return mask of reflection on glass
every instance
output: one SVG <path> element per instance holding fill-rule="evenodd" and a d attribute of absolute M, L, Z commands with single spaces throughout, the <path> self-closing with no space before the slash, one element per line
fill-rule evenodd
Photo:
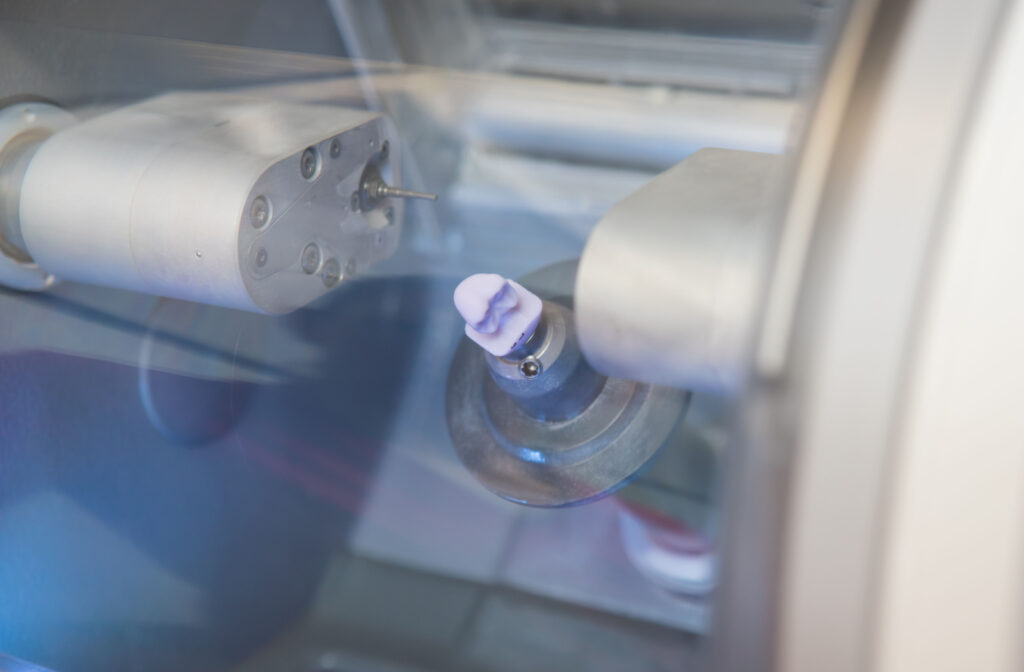
<path fill-rule="evenodd" d="M 704 146 L 782 154 L 822 50 L 814 40 L 822 9 L 782 3 L 540 2 L 147 2 L 104 0 L 87 9 L 16 2 L 0 11 L 0 104 L 0 180 L 0 419 L 0 651 L 54 670 L 445 670 L 696 669 L 703 664 L 716 585 L 721 466 L 730 444 L 732 397 L 588 374 L 574 339 L 572 272 L 595 224 L 617 203 Z M 516 404 L 503 395 L 450 298 L 463 277 L 482 272 L 518 280 L 549 302 L 545 333 L 560 334 L 570 395 Z M 452 410 L 453 388 L 466 408 L 533 418 L 501 427 L 503 444 L 479 462 L 473 432 L 491 432 L 496 418 L 480 411 L 472 423 Z M 559 463 L 562 448 L 601 457 L 582 473 Z M 537 369 L 509 369 L 537 381 L 560 368 L 531 351 Z M 400 198 L 401 189 L 440 196 L 437 201 Z"/>

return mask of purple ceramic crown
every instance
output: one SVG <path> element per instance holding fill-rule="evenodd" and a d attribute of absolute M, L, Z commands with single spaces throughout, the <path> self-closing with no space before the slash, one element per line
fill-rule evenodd
<path fill-rule="evenodd" d="M 457 309 L 466 322 L 465 332 L 468 337 L 495 356 L 506 356 L 529 339 L 536 328 L 543 308 L 541 299 L 515 282 L 494 274 L 476 274 L 465 279 L 455 289 L 454 302 Z"/>

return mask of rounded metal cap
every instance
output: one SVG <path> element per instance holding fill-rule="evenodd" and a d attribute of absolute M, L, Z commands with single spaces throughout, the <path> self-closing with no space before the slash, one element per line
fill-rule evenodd
<path fill-rule="evenodd" d="M 24 250 L 24 242 L 21 238 L 18 214 L 21 183 L 25 170 L 37 147 L 52 134 L 76 121 L 72 114 L 54 105 L 38 102 L 13 104 L 0 110 L 0 285 L 22 290 L 35 291 L 47 289 L 56 282 L 56 278 L 38 265 Z"/>

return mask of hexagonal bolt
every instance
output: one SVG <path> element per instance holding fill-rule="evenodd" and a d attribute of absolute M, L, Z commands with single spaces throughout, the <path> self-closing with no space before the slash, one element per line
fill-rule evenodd
<path fill-rule="evenodd" d="M 520 363 L 519 368 L 520 372 L 524 377 L 529 378 L 535 377 L 541 372 L 542 368 L 541 362 L 533 357 L 528 357 L 521 362 Z"/>

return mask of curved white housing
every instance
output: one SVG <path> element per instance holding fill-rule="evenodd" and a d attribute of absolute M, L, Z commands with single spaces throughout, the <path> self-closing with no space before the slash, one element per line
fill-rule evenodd
<path fill-rule="evenodd" d="M 763 275 L 773 181 L 781 164 L 780 156 L 722 149 L 703 149 L 614 206 L 594 230 L 583 253 L 576 278 L 575 307 L 580 346 L 590 365 L 606 375 L 694 390 L 733 390 L 743 379 L 757 313 L 758 284 Z"/>

